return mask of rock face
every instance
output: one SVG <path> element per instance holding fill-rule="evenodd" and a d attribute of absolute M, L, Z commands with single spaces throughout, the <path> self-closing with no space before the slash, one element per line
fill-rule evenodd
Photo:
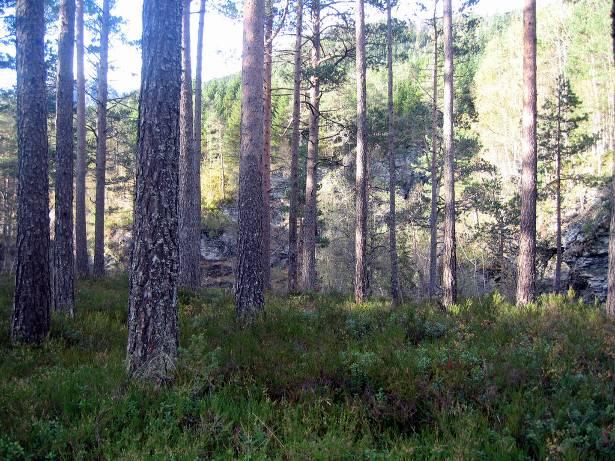
<path fill-rule="evenodd" d="M 603 202 L 596 205 L 589 214 L 578 218 L 567 227 L 563 236 L 564 252 L 563 257 L 565 264 L 569 267 L 568 284 L 575 292 L 587 302 L 605 302 L 607 294 L 608 251 L 609 239 L 609 216 Z"/>

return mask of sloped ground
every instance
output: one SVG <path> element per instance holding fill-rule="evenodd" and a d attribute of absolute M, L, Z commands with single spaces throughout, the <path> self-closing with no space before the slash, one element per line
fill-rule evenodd
<path fill-rule="evenodd" d="M 50 340 L 40 348 L 13 348 L 7 345 L 12 285 L 5 279 L 0 286 L 0 459 L 144 459 L 345 460 L 466 459 L 612 459 L 615 455 L 615 401 L 614 397 L 615 325 L 604 318 L 598 308 L 563 299 L 545 299 L 538 307 L 520 311 L 501 302 L 497 297 L 464 304 L 449 315 L 425 306 L 408 306 L 391 313 L 385 303 L 372 302 L 358 309 L 342 298 L 308 297 L 269 299 L 266 316 L 253 327 L 241 329 L 233 322 L 232 300 L 221 291 L 209 290 L 198 296 L 181 295 L 181 357 L 174 386 L 158 389 L 126 381 L 123 364 L 126 335 L 127 284 L 125 280 L 86 281 L 79 284 L 77 320 L 54 319 Z"/>

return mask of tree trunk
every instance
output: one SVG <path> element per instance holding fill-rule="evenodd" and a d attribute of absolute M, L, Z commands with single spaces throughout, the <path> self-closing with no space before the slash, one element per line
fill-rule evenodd
<path fill-rule="evenodd" d="M 292 294 L 297 292 L 298 287 L 297 283 L 298 261 L 297 223 L 299 194 L 298 173 L 299 146 L 301 133 L 300 128 L 301 104 L 301 57 L 303 18 L 303 0 L 297 0 L 296 7 L 296 11 L 297 17 L 294 56 L 294 76 L 293 99 L 292 126 L 291 155 L 290 178 L 291 182 L 289 216 L 289 239 L 288 284 L 288 292 Z"/>
<path fill-rule="evenodd" d="M 61 23 L 58 47 L 58 61 L 56 115 L 56 168 L 55 203 L 54 300 L 55 310 L 74 316 L 74 267 L 73 244 L 73 63 L 75 20 L 75 0 L 62 0 L 60 8 L 60 19 Z"/>
<path fill-rule="evenodd" d="M 98 101 L 97 132 L 98 132 L 96 158 L 96 192 L 95 205 L 96 209 L 95 224 L 95 240 L 93 273 L 95 277 L 102 277 L 105 273 L 105 259 L 104 255 L 105 243 L 105 192 L 107 147 L 106 143 L 107 121 L 107 106 L 108 90 L 107 85 L 108 63 L 108 45 L 110 22 L 109 0 L 103 0 L 103 10 L 100 40 L 100 59 L 98 73 L 97 97 Z"/>
<path fill-rule="evenodd" d="M 270 229 L 271 215 L 270 193 L 271 185 L 270 180 L 271 158 L 272 99 L 272 63 L 273 41 L 273 13 L 272 0 L 266 0 L 265 21 L 265 28 L 264 69 L 264 147 L 262 161 L 262 165 L 264 214 L 263 221 L 263 274 L 264 286 L 266 290 L 271 290 L 271 272 L 270 268 L 271 250 L 271 245 L 270 241 L 271 235 Z"/>
<path fill-rule="evenodd" d="M 206 0 L 201 0 L 200 4 L 198 34 L 197 41 L 197 57 L 195 81 L 194 120 L 194 128 L 193 132 L 194 140 L 194 153 L 196 173 L 195 191 L 196 205 L 196 211 L 198 218 L 199 234 L 198 238 L 199 252 L 199 283 L 201 278 L 200 263 L 200 236 L 201 214 L 202 197 L 201 190 L 201 164 L 203 160 L 202 145 L 202 78 L 204 25 L 206 5 Z"/>
<path fill-rule="evenodd" d="M 316 72 L 320 62 L 320 19 L 320 0 L 312 0 L 312 22 L 313 32 L 312 41 L 311 64 L 313 74 L 310 78 L 310 104 L 309 137 L 306 170 L 306 182 L 304 216 L 302 229 L 303 235 L 303 240 L 301 264 L 302 268 L 301 275 L 301 287 L 304 292 L 316 290 L 316 255 L 317 209 L 318 167 L 319 145 L 320 101 L 320 80 Z"/>
<path fill-rule="evenodd" d="M 391 9 L 391 0 L 387 0 L 387 57 L 388 79 L 388 140 L 387 145 L 389 164 L 389 247 L 391 271 L 391 295 L 393 306 L 399 305 L 399 292 L 398 263 L 396 231 L 396 166 L 394 150 L 394 144 L 395 138 L 393 88 L 393 64 L 392 45 L 393 41 Z"/>
<path fill-rule="evenodd" d="M 77 142 L 75 198 L 76 206 L 75 213 L 76 274 L 80 277 L 86 277 L 89 272 L 89 262 L 87 246 L 86 213 L 86 172 L 87 168 L 86 151 L 86 118 L 84 55 L 84 0 L 77 0 L 76 29 L 77 75 Z"/>
<path fill-rule="evenodd" d="M 236 275 L 235 297 L 237 318 L 242 322 L 249 322 L 262 312 L 264 306 L 262 227 L 264 217 L 263 202 L 262 170 L 261 165 L 264 146 L 264 110 L 263 106 L 264 56 L 264 0 L 245 0 L 244 5 L 244 19 L 242 81 L 241 141 L 238 206 L 239 210 L 238 235 L 238 257 Z"/>
<path fill-rule="evenodd" d="M 454 108 L 454 67 L 453 44 L 452 11 L 452 0 L 444 0 L 444 52 L 445 56 L 444 69 L 444 119 L 443 130 L 444 154 L 445 215 L 443 273 L 442 281 L 443 285 L 443 304 L 447 307 L 453 305 L 457 300 L 456 234 L 455 223 L 456 217 L 455 194 L 455 165 L 453 120 Z"/>
<path fill-rule="evenodd" d="M 364 0 L 356 0 L 356 66 L 357 88 L 357 137 L 355 185 L 356 193 L 355 251 L 355 302 L 360 303 L 364 301 L 368 293 L 366 249 L 367 239 L 368 185 L 367 130 L 366 79 L 365 40 L 365 27 Z"/>
<path fill-rule="evenodd" d="M 519 256 L 518 261 L 517 305 L 525 305 L 534 301 L 536 272 L 535 262 L 536 252 L 536 210 L 537 188 L 537 143 L 536 132 L 537 110 L 536 65 L 536 0 L 524 0 L 524 33 L 523 42 L 524 54 L 523 63 L 524 85 L 523 140 L 521 191 L 521 206 Z"/>
<path fill-rule="evenodd" d="M 47 136 L 47 106 L 45 82 L 46 70 L 44 55 L 44 38 L 45 28 L 44 3 L 39 0 L 18 0 L 16 8 L 17 78 L 17 119 L 19 184 L 17 230 L 17 263 L 14 302 L 11 325 L 11 338 L 14 343 L 39 343 L 47 336 L 50 326 L 50 305 L 51 301 L 49 251 L 50 244 L 49 225 L 48 145 Z"/>
<path fill-rule="evenodd" d="M 556 175 L 555 181 L 556 191 L 556 261 L 554 283 L 553 288 L 555 293 L 559 293 L 561 290 L 561 272 L 563 251 L 562 246 L 562 226 L 561 193 L 561 102 L 561 87 L 558 82 L 558 106 L 557 121 L 555 169 Z"/>
<path fill-rule="evenodd" d="M 430 271 L 428 293 L 429 298 L 432 299 L 436 295 L 438 274 L 437 265 L 437 240 L 439 184 L 438 171 L 438 145 L 437 141 L 438 135 L 438 51 L 438 33 L 436 7 L 437 9 L 437 0 L 434 5 L 433 25 L 434 39 L 433 80 L 432 124 L 432 145 L 431 168 L 431 201 L 430 224 Z"/>
<path fill-rule="evenodd" d="M 610 317 L 615 317 L 615 179 L 612 183 L 610 232 L 609 245 L 609 258 L 608 281 L 608 292 L 606 309 L 607 313 Z M 615 0 L 613 0 L 611 13 L 612 25 L 612 32 L 613 56 L 615 60 Z M 613 162 L 613 178 L 615 178 L 615 156 Z"/>
<path fill-rule="evenodd" d="M 181 3 L 174 0 L 143 0 L 142 75 L 140 101 L 133 235 L 134 239 L 131 262 L 127 357 L 127 372 L 134 378 L 151 380 L 159 384 L 172 379 L 178 350 L 178 305 L 177 301 L 178 255 L 178 225 L 179 113 L 181 70 Z"/>
<path fill-rule="evenodd" d="M 190 35 L 190 6 L 191 0 L 183 0 L 183 27 L 182 40 L 183 44 L 180 119 L 180 172 L 179 225 L 180 271 L 179 280 L 180 286 L 195 291 L 200 287 L 200 202 L 197 188 L 200 183 L 200 177 L 197 171 L 200 165 L 200 157 L 197 161 L 194 149 L 193 116 L 192 83 Z"/>

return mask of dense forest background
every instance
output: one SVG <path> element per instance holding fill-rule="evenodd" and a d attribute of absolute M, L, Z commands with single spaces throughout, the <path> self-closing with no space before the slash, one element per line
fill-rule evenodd
<path fill-rule="evenodd" d="M 518 11 L 490 17 L 476 16 L 470 7 L 455 19 L 456 80 L 455 111 L 457 156 L 458 246 L 460 293 L 469 297 L 497 289 L 507 296 L 513 295 L 518 237 L 518 181 L 520 169 L 522 92 L 520 35 L 522 24 Z M 563 161 L 562 201 L 564 234 L 580 222 L 589 238 L 605 219 L 609 206 L 603 193 L 610 176 L 609 164 L 615 141 L 611 129 L 615 120 L 610 45 L 604 38 L 609 30 L 609 1 L 583 0 L 575 2 L 555 1 L 538 7 L 538 74 L 540 166 L 540 190 L 538 220 L 540 283 L 550 287 L 555 256 L 555 203 L 553 193 L 554 164 L 549 154 L 549 105 L 555 100 L 561 79 L 569 82 L 568 90 L 577 96 L 569 114 L 580 120 L 565 142 L 576 146 Z M 439 180 L 442 175 L 442 87 L 437 88 L 437 130 L 433 134 L 434 30 L 438 57 L 438 75 L 442 75 L 441 19 L 425 20 L 425 12 L 418 18 L 394 20 L 394 92 L 396 139 L 394 149 L 397 164 L 398 234 L 401 290 L 405 299 L 422 298 L 429 282 L 429 226 L 431 191 L 430 166 L 435 142 Z M 325 8 L 323 15 L 329 25 L 322 37 L 323 62 L 319 68 L 322 90 L 318 201 L 317 260 L 318 288 L 325 292 L 348 293 L 352 288 L 352 272 L 338 269 L 353 266 L 353 140 L 356 134 L 353 33 L 334 12 Z M 202 251 L 207 285 L 230 287 L 236 223 L 240 117 L 240 74 L 203 83 L 202 169 Z M 367 31 L 370 204 L 368 255 L 370 293 L 384 297 L 389 289 L 387 240 L 386 77 L 385 23 L 370 22 Z M 105 244 L 106 264 L 110 270 L 125 271 L 130 249 L 138 93 L 118 94 L 111 87 L 108 107 Z M 274 42 L 272 158 L 272 263 L 274 288 L 284 289 L 288 247 L 288 204 L 292 95 L 292 16 L 282 18 L 283 4 L 279 5 L 280 32 Z M 0 132 L 1 232 L 0 268 L 10 272 L 15 259 L 16 145 L 14 90 L 4 89 L 1 95 Z M 94 175 L 96 145 L 96 79 L 88 80 L 87 132 L 88 154 L 87 196 L 88 242 L 93 243 L 95 186 Z M 299 189 L 303 195 L 308 131 L 309 47 L 304 47 L 302 133 Z M 604 299 L 607 286 L 579 275 L 572 255 L 564 266 L 565 277 L 576 270 L 577 279 L 569 282 L 585 294 Z M 49 39 L 47 50 L 50 65 L 48 86 L 50 136 L 53 140 L 55 40 Z M 86 22 L 95 32 L 101 11 L 90 6 Z M 87 58 L 96 61 L 98 45 L 93 31 Z M 113 31 L 120 40 L 123 20 L 114 17 Z M 58 9 L 47 8 L 51 28 Z M 50 149 L 52 186 L 54 174 L 54 149 Z M 443 203 L 440 197 L 438 207 L 442 224 Z"/>

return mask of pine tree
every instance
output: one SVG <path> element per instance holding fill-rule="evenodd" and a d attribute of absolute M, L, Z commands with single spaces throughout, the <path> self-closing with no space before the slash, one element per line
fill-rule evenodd
<path fill-rule="evenodd" d="M 144 0 L 143 7 L 142 73 L 140 99 L 133 234 L 134 238 L 131 263 L 128 326 L 127 365 L 128 372 L 132 377 L 162 383 L 173 378 L 178 346 L 178 311 L 177 288 L 179 258 L 178 239 L 179 149 L 179 126 L 181 74 L 181 4 L 175 0 Z"/>
<path fill-rule="evenodd" d="M 75 272 L 73 250 L 73 109 L 73 63 L 75 28 L 75 0 L 62 0 L 60 7 L 60 34 L 58 44 L 57 90 L 56 109 L 56 155 L 55 210 L 54 293 L 54 309 L 70 316 L 74 316 L 74 276 Z"/>
<path fill-rule="evenodd" d="M 44 40 L 45 28 L 44 3 L 39 0 L 18 0 L 16 8 L 17 80 L 17 100 L 18 170 L 19 186 L 17 220 L 17 260 L 14 301 L 11 324 L 11 338 L 14 343 L 39 343 L 47 336 L 50 326 L 50 306 L 51 302 L 49 252 L 50 243 L 49 226 L 48 144 L 47 129 L 46 69 L 44 55 Z"/>
<path fill-rule="evenodd" d="M 524 92 L 523 107 L 523 140 L 521 186 L 521 204 L 520 235 L 517 284 L 517 305 L 525 305 L 535 300 L 536 271 L 536 210 L 537 188 L 537 97 L 536 74 L 536 0 L 525 0 L 523 14 L 524 29 L 523 42 L 523 88 Z"/>

